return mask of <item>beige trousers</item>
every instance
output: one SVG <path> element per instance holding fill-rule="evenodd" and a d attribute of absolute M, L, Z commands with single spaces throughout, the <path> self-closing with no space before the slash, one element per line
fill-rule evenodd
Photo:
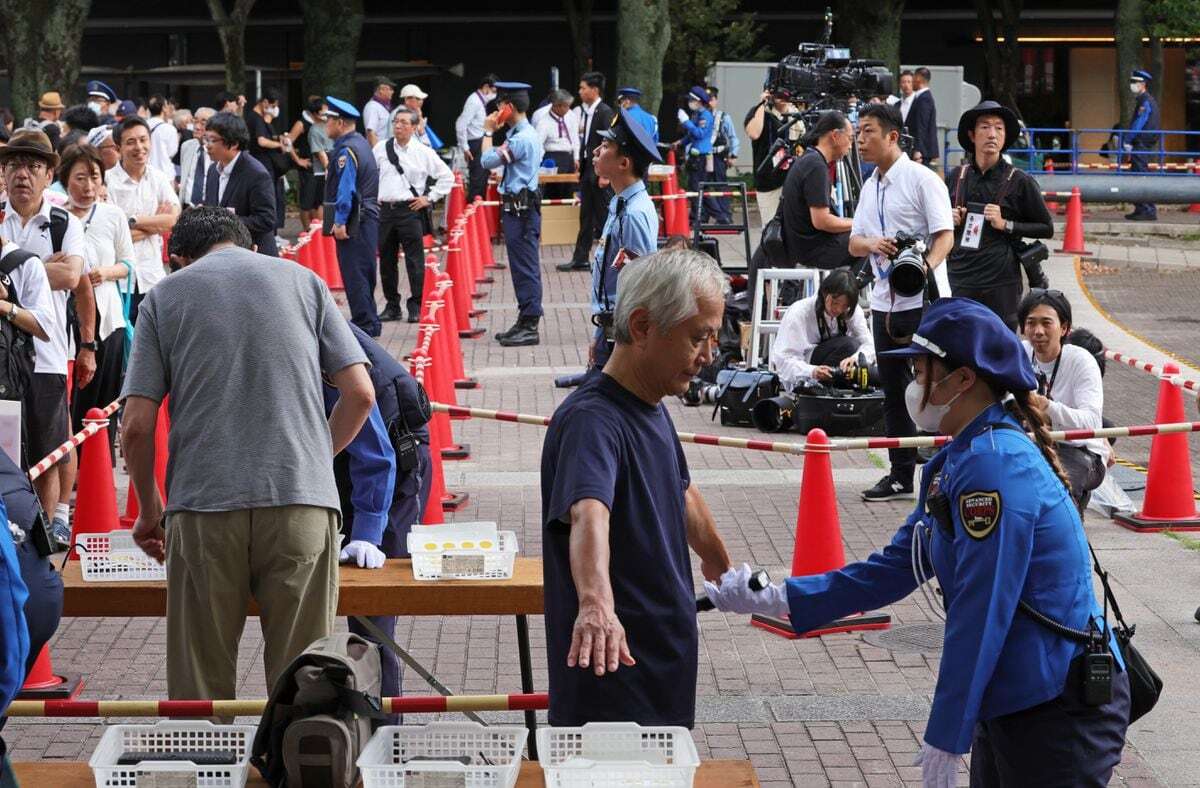
<path fill-rule="evenodd" d="M 269 691 L 288 663 L 314 641 L 332 632 L 338 598 L 339 514 L 332 509 L 299 505 L 218 512 L 176 512 L 167 517 L 167 664 L 168 694 L 171 699 L 223 699 L 236 697 L 238 646 L 251 596 L 259 603 L 264 641 L 264 661 Z"/>
<path fill-rule="evenodd" d="M 756 197 L 757 204 L 761 222 L 764 227 L 774 216 L 781 200 L 781 188 L 768 191 L 758 191 Z"/>

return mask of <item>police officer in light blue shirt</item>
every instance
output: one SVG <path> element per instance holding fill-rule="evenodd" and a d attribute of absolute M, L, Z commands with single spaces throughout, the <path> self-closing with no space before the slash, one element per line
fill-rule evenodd
<path fill-rule="evenodd" d="M 687 99 L 689 111 L 678 109 L 677 116 L 684 135 L 681 141 L 685 149 L 685 166 L 687 173 L 687 186 L 689 193 L 698 191 L 700 182 L 714 179 L 714 162 L 712 152 L 714 121 L 712 113 L 708 108 L 711 98 L 707 91 L 702 86 L 695 86 L 688 92 Z M 688 199 L 690 223 L 697 222 L 697 200 Z"/>
<path fill-rule="evenodd" d="M 709 107 L 713 114 L 712 148 L 713 162 L 713 181 L 723 182 L 728 180 L 727 174 L 729 165 L 735 161 L 740 151 L 740 142 L 730 116 L 727 112 L 718 109 L 719 89 L 713 85 L 706 88 L 710 96 Z M 702 218 L 713 217 L 717 223 L 732 224 L 731 198 L 727 196 L 706 198 L 702 210 Z"/>
<path fill-rule="evenodd" d="M 1130 709 L 1129 683 L 1115 639 L 1092 592 L 1092 556 L 1043 414 L 1033 402 L 1038 381 L 1018 339 L 989 308 L 966 298 L 945 298 L 929 305 L 908 347 L 886 352 L 910 359 L 916 375 L 906 394 L 907 408 L 920 429 L 954 437 L 924 468 L 919 504 L 886 548 L 865 560 L 825 574 L 792 578 L 759 592 L 748 591 L 749 568 L 731 570 L 705 589 L 720 609 L 789 617 L 794 630 L 801 633 L 856 611 L 873 609 L 898 601 L 935 578 L 942 589 L 926 599 L 946 620 L 943 654 L 919 763 L 926 785 L 954 785 L 961 755 L 970 750 L 972 786 L 1078 785 L 1105 786 L 1121 756 Z M 1112 668 L 1108 681 L 1087 680 L 1094 657 Z M 1010 393 L 1021 423 L 1001 402 Z"/>
<path fill-rule="evenodd" d="M 659 221 L 657 212 L 647 191 L 644 179 L 647 168 L 654 162 L 661 162 L 661 156 L 650 135 L 631 110 L 621 108 L 615 116 L 611 128 L 597 132 L 604 142 L 592 153 L 596 175 L 608 180 L 615 193 L 609 204 L 608 215 L 592 263 L 591 313 L 596 329 L 589 355 L 588 371 L 601 370 L 608 359 L 613 347 L 612 320 L 615 312 L 618 276 L 626 263 L 657 251 Z M 560 377 L 555 380 L 556 387 L 567 388 L 581 384 L 588 372 Z"/>
<path fill-rule="evenodd" d="M 501 217 L 509 263 L 519 308 L 517 321 L 511 328 L 495 336 L 502 346 L 526 346 L 539 344 L 538 324 L 542 315 L 542 288 L 539 257 L 541 221 L 541 198 L 538 178 L 544 150 L 539 136 L 527 119 L 530 84 L 516 82 L 496 82 L 498 110 L 485 118 L 480 163 L 486 169 L 504 167 L 499 190 L 502 202 Z M 491 135 L 502 126 L 508 127 L 504 145 L 494 149 Z"/>
<path fill-rule="evenodd" d="M 641 107 L 640 102 L 644 93 L 639 89 L 634 87 L 623 87 L 618 90 L 617 95 L 618 108 L 629 112 L 631 116 L 637 120 L 647 132 L 656 147 L 659 140 L 659 125 L 657 117 Z"/>

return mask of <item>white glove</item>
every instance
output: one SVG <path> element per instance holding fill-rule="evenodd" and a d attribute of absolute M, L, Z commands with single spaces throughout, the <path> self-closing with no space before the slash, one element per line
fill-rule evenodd
<path fill-rule="evenodd" d="M 340 561 L 346 563 L 356 563 L 359 568 L 378 569 L 383 567 L 386 559 L 384 553 L 376 546 L 368 542 L 360 540 L 353 540 L 344 547 L 340 554 Z"/>
<path fill-rule="evenodd" d="M 1126 151 L 1132 151 L 1133 147 L 1131 143 L 1125 143 L 1122 148 Z"/>
<path fill-rule="evenodd" d="M 677 112 L 677 118 L 681 124 L 688 122 L 690 118 L 687 112 L 680 108 Z"/>
<path fill-rule="evenodd" d="M 730 568 L 721 577 L 719 586 L 707 581 L 704 584 L 706 595 L 720 611 L 747 614 L 759 613 L 779 618 L 786 618 L 789 613 L 786 590 L 783 584 L 772 584 L 760 591 L 750 590 L 749 581 L 752 571 L 746 563 L 739 568 Z"/>
<path fill-rule="evenodd" d="M 922 766 L 923 784 L 924 788 L 955 788 L 960 757 L 961 756 L 943 751 L 922 741 L 922 746 L 913 763 L 914 766 Z"/>

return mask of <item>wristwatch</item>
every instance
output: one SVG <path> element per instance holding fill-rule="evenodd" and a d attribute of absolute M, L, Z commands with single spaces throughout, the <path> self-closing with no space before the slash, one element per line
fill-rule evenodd
<path fill-rule="evenodd" d="M 1014 223 L 1011 219 L 1005 222 L 1005 232 L 1012 234 L 1014 230 Z"/>
<path fill-rule="evenodd" d="M 10 309 L 5 316 L 6 320 L 11 323 L 14 321 L 19 313 L 19 307 L 14 303 L 10 303 Z"/>
<path fill-rule="evenodd" d="M 78 344 L 78 349 L 81 350 L 87 349 L 93 352 L 98 352 L 100 346 L 98 341 L 94 340 L 88 342 L 80 341 Z"/>
<path fill-rule="evenodd" d="M 136 228 L 138 221 L 135 216 L 130 216 L 128 219 L 128 225 L 131 230 Z"/>

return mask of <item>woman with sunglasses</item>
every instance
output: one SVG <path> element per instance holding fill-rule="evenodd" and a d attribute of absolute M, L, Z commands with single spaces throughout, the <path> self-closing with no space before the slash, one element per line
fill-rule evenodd
<path fill-rule="evenodd" d="M 887 352 L 911 360 L 915 377 L 906 394 L 907 408 L 920 429 L 954 437 L 923 469 L 920 502 L 888 546 L 864 560 L 827 574 L 792 578 L 757 592 L 749 590 L 749 568 L 731 570 L 705 589 L 719 610 L 789 617 L 794 630 L 801 633 L 851 613 L 886 606 L 921 588 L 932 611 L 946 620 L 941 666 L 919 758 L 925 786 L 954 786 L 961 756 L 971 751 L 971 786 L 1105 786 L 1121 756 L 1130 708 L 1129 684 L 1117 646 L 1092 591 L 1092 565 L 1087 541 L 1043 414 L 1032 399 L 1038 383 L 1022 343 L 989 308 L 967 298 L 936 299 L 925 313 L 909 347 Z M 1109 682 L 1100 682 L 1084 665 L 1093 665 L 1093 649 L 1112 668 Z M 936 578 L 941 592 L 929 595 L 924 584 Z M 1023 425 L 1004 405 L 1009 394 Z"/>

